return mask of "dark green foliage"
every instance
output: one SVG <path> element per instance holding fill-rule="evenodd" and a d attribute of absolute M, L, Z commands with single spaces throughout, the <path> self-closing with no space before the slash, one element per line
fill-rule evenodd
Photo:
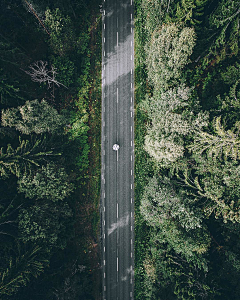
<path fill-rule="evenodd" d="M 2 0 L 0 4 L 0 102 L 1 117 L 0 140 L 0 240 L 1 244 L 0 255 L 0 298 L 4 300 L 29 299 L 55 299 L 59 296 L 68 299 L 92 299 L 92 275 L 89 270 L 90 262 L 86 259 L 83 250 L 88 247 L 86 233 L 80 235 L 76 241 L 75 230 L 81 231 L 81 221 L 76 220 L 76 207 L 86 200 L 87 171 L 89 167 L 89 148 L 88 131 L 89 113 L 88 104 L 92 79 L 91 67 L 93 52 L 89 45 L 93 31 L 100 28 L 99 0 L 90 2 L 84 0 L 76 1 L 65 0 L 51 1 L 33 1 L 22 0 L 10 1 Z M 48 66 L 56 69 L 56 80 L 62 84 L 53 83 L 49 86 L 46 82 L 33 82 L 26 72 L 30 66 L 39 61 L 47 62 Z M 100 60 L 101 47 L 98 47 L 96 58 Z"/>
<path fill-rule="evenodd" d="M 48 263 L 48 260 L 45 259 L 41 252 L 41 248 L 38 246 L 33 247 L 27 250 L 25 245 L 16 244 L 17 249 L 15 249 L 14 257 L 10 256 L 3 264 L 3 260 L 1 263 L 0 274 L 0 295 L 3 296 L 7 295 L 10 296 L 16 294 L 19 288 L 27 284 L 33 277 L 37 278 L 44 270 Z"/>

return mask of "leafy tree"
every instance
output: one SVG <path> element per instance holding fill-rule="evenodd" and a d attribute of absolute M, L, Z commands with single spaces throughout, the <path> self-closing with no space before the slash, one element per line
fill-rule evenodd
<path fill-rule="evenodd" d="M 55 202 L 56 201 L 62 200 L 68 196 L 71 192 L 73 187 L 68 181 L 68 176 L 63 168 L 59 168 L 55 165 L 51 164 L 47 164 L 46 166 L 44 165 L 33 174 L 28 175 L 24 174 L 18 181 L 18 191 L 24 193 L 26 197 L 31 198 L 42 199 L 46 199 L 51 200 Z"/>
<path fill-rule="evenodd" d="M 169 13 L 169 9 L 171 8 L 169 0 L 158 1 L 158 0 L 151 1 L 147 0 L 143 0 L 141 5 L 145 18 L 147 34 L 145 35 L 149 37 L 156 28 L 160 28 L 163 24 L 166 17 L 167 20 L 167 16 Z"/>
<path fill-rule="evenodd" d="M 54 246 L 63 249 L 65 248 L 68 234 L 66 233 L 68 222 L 69 224 L 72 216 L 72 211 L 67 203 L 59 202 L 60 203 L 55 203 L 52 201 L 47 202 L 39 201 L 34 205 L 20 210 L 18 219 L 18 223 L 20 235 L 19 237 L 24 243 L 29 242 L 36 243 L 40 245 L 44 245 L 45 248 L 49 249 Z"/>
<path fill-rule="evenodd" d="M 184 144 L 184 137 L 192 134 L 197 130 L 207 125 L 207 114 L 198 113 L 196 117 L 193 112 L 189 111 L 189 99 L 191 95 L 191 89 L 182 84 L 181 86 L 167 90 L 166 92 L 160 91 L 159 93 L 155 93 L 154 97 L 149 100 L 144 106 L 148 112 L 149 117 L 151 121 L 151 126 L 149 126 L 145 140 L 145 149 L 155 160 L 163 165 L 168 165 L 183 156 L 185 151 Z"/>
<path fill-rule="evenodd" d="M 167 89 L 170 86 L 177 83 L 177 82 L 182 76 L 182 71 L 183 69 L 189 61 L 189 57 L 192 53 L 195 42 L 195 36 L 194 29 L 186 27 L 182 29 L 177 25 L 172 24 L 170 25 L 164 25 L 159 29 L 157 29 L 153 32 L 150 43 L 146 45 L 145 49 L 147 56 L 146 64 L 148 71 L 148 77 L 150 81 L 156 89 L 163 88 Z"/>
<path fill-rule="evenodd" d="M 50 46 L 53 52 L 58 55 L 63 56 L 66 54 L 75 47 L 75 35 L 73 26 L 71 20 L 69 16 L 64 16 L 62 12 L 61 12 L 59 8 L 56 8 L 56 10 L 52 10 L 48 9 L 45 12 L 45 23 L 50 33 Z"/>
<path fill-rule="evenodd" d="M 181 255 L 185 256 L 187 260 L 195 260 L 200 255 L 207 252 L 210 245 L 210 238 L 206 228 L 202 226 L 202 217 L 200 211 L 193 212 L 187 204 L 186 206 L 187 200 L 183 201 L 180 196 L 177 195 L 173 188 L 169 183 L 165 184 L 163 183 L 159 184 L 156 178 L 153 178 L 145 188 L 141 203 L 140 210 L 143 217 L 148 224 L 149 225 L 158 228 L 158 237 L 162 243 L 168 243 L 171 248 L 173 248 L 176 253 L 181 253 Z"/>
<path fill-rule="evenodd" d="M 52 107 L 43 99 L 40 103 L 38 100 L 26 101 L 25 105 L 21 106 L 17 108 L 13 108 L 2 110 L 2 125 L 5 126 L 14 127 L 18 130 L 25 134 L 29 134 L 34 133 L 38 134 L 48 132 L 60 134 L 61 130 L 66 123 L 66 119 L 62 115 L 58 114 L 57 110 Z"/>

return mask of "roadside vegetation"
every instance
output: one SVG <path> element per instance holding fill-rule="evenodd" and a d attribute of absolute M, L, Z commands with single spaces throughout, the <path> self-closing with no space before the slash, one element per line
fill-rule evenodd
<path fill-rule="evenodd" d="M 141 300 L 210 299 L 236 300 L 240 298 L 239 282 L 240 278 L 240 180 L 240 137 L 240 107 L 239 20 L 240 6 L 239 1 L 181 0 L 135 0 L 135 97 L 136 101 L 135 130 L 135 299 Z"/>
<path fill-rule="evenodd" d="M 2 0 L 0 6 L 0 107 L 1 115 L 0 138 L 0 239 L 1 243 L 0 256 L 0 299 L 5 300 L 47 299 L 84 300 L 99 299 L 101 290 L 100 258 L 98 245 L 99 231 L 100 160 L 101 112 L 101 17 L 98 0 L 89 1 L 83 0 L 78 1 L 62 0 L 55 1 L 39 0 L 31 2 L 23 0 L 6 1 Z"/>

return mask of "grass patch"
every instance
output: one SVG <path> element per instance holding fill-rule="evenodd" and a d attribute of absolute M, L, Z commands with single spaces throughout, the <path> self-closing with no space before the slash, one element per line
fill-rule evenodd
<path fill-rule="evenodd" d="M 144 149 L 144 138 L 146 134 L 146 129 L 147 115 L 139 107 L 139 105 L 144 98 L 148 91 L 147 77 L 144 53 L 144 45 L 145 41 L 143 39 L 144 22 L 141 9 L 141 1 L 135 1 L 135 79 L 135 151 L 135 223 L 135 293 L 135 299 L 144 299 L 143 277 L 145 272 L 143 264 L 144 259 L 146 256 L 146 249 L 148 249 L 149 230 L 146 230 L 147 226 L 140 213 L 140 201 L 144 186 L 146 185 L 148 176 L 152 169 L 152 167 L 148 155 Z"/>

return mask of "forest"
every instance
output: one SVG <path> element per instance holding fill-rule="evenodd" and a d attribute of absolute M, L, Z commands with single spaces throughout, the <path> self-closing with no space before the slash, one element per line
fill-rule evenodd
<path fill-rule="evenodd" d="M 0 174 L 0 296 L 0 300 L 35 300 L 81 299 L 85 300 L 98 299 L 101 287 L 98 244 L 99 228 L 100 161 L 101 95 L 101 14 L 99 10 L 100 1 L 74 0 L 36 0 L 32 2 L 25 0 L 0 0 L 0 9 Z"/>
<path fill-rule="evenodd" d="M 239 32 L 240 2 L 236 0 L 135 0 L 135 96 L 136 100 L 135 127 L 135 300 L 208 299 L 240 300 L 240 164 L 240 91 Z"/>

